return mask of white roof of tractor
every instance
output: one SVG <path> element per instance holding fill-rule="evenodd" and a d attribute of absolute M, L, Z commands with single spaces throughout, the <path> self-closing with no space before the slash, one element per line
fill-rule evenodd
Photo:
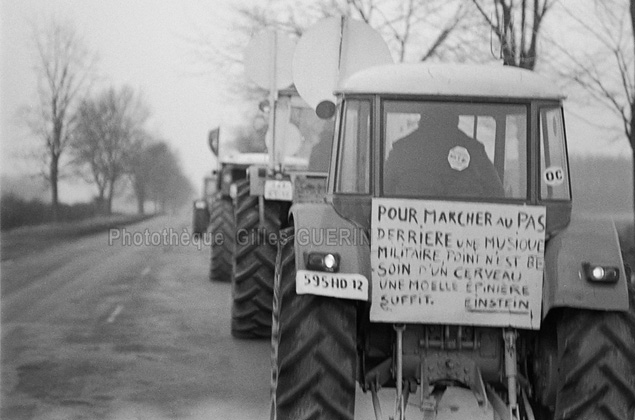
<path fill-rule="evenodd" d="M 372 67 L 358 72 L 349 77 L 338 92 L 345 93 L 356 93 L 446 96 L 460 96 L 501 98 L 563 99 L 564 95 L 559 87 L 552 82 L 534 72 L 509 66 L 453 64 L 418 64 L 391 64 Z"/>
<path fill-rule="evenodd" d="M 248 166 L 255 165 L 266 166 L 269 161 L 269 157 L 267 153 L 241 153 L 235 152 L 222 157 L 220 160 L 223 163 Z M 294 167 L 303 168 L 308 165 L 308 160 L 298 157 L 291 157 L 287 156 L 283 158 L 287 167 L 296 168 Z"/>
<path fill-rule="evenodd" d="M 234 152 L 222 157 L 220 160 L 224 163 L 227 163 L 241 165 L 266 165 L 268 161 L 268 153 L 242 153 Z"/>

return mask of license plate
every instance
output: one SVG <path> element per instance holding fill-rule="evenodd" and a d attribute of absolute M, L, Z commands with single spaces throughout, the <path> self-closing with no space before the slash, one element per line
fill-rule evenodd
<path fill-rule="evenodd" d="M 293 197 L 293 187 L 291 181 L 285 180 L 266 180 L 264 188 L 264 195 L 265 199 L 270 200 L 292 201 Z"/>
<path fill-rule="evenodd" d="M 311 203 L 319 203 L 323 202 L 326 191 L 326 176 L 300 175 L 295 176 L 293 180 L 294 186 L 294 202 Z"/>
<path fill-rule="evenodd" d="M 348 299 L 368 301 L 369 297 L 368 292 L 368 279 L 364 276 L 360 274 L 342 273 L 328 273 L 316 271 L 302 270 L 298 270 L 296 274 L 296 294 L 308 294 Z"/>

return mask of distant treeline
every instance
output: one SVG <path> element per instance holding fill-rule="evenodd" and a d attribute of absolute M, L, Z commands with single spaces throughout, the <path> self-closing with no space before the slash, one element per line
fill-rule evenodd
<path fill-rule="evenodd" d="M 617 213 L 633 213 L 633 196 L 632 165 L 630 159 L 601 156 L 583 156 L 571 155 L 570 160 L 573 196 L 575 209 L 587 212 L 612 214 Z M 0 224 L 2 231 L 24 225 L 33 225 L 51 222 L 50 205 L 39 200 L 25 200 L 13 194 L 9 194 L 1 196 Z M 82 203 L 72 205 L 60 204 L 60 221 L 76 221 L 91 217 L 99 213 L 99 209 L 97 203 Z"/>
<path fill-rule="evenodd" d="M 633 213 L 633 180 L 632 163 L 630 157 L 619 158 L 604 156 L 586 156 L 570 155 L 570 170 L 572 181 L 572 189 L 574 209 L 586 212 L 611 214 L 618 213 Z"/>
<path fill-rule="evenodd" d="M 13 194 L 3 194 L 0 200 L 0 230 L 6 230 L 27 225 L 35 225 L 52 222 L 51 205 L 36 199 L 30 200 L 26 200 Z M 98 206 L 94 203 L 81 203 L 70 205 L 59 203 L 59 222 L 71 222 L 86 219 L 95 216 L 98 212 Z"/>

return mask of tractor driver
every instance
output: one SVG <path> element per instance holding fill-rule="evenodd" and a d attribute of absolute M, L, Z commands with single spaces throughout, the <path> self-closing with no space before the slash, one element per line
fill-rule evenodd
<path fill-rule="evenodd" d="M 384 194 L 402 196 L 455 197 L 469 197 L 500 198 L 504 197 L 503 185 L 492 163 L 489 159 L 482 143 L 465 135 L 458 127 L 458 115 L 432 106 L 430 111 L 421 116 L 418 127 L 414 132 L 395 142 L 385 162 L 384 175 Z"/>

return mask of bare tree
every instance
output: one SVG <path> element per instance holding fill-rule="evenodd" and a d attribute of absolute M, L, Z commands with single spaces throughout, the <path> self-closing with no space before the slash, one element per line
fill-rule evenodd
<path fill-rule="evenodd" d="M 51 189 L 52 214 L 54 220 L 58 220 L 58 209 L 59 205 L 58 184 L 60 176 L 60 160 L 68 144 L 72 128 L 75 108 L 81 96 L 85 93 L 94 77 L 97 57 L 85 45 L 82 39 L 71 25 L 51 20 L 46 27 L 33 26 L 32 39 L 36 55 L 35 71 L 38 79 L 38 102 L 26 110 L 26 122 L 32 133 L 43 140 L 43 161 L 46 167 L 43 174 Z"/>
<path fill-rule="evenodd" d="M 152 139 L 148 139 L 140 144 L 133 154 L 131 159 L 130 178 L 135 197 L 137 201 L 137 210 L 138 214 L 145 214 L 145 204 L 149 196 L 149 191 L 152 175 L 155 165 L 153 158 L 152 149 L 156 145 L 152 143 Z"/>
<path fill-rule="evenodd" d="M 270 6 L 264 7 L 255 5 L 241 6 L 236 9 L 239 18 L 237 28 L 242 32 L 253 33 L 255 29 L 269 28 L 273 27 L 299 38 L 306 29 L 321 18 L 336 16 L 347 16 L 364 21 L 383 35 L 399 61 L 424 61 L 440 54 L 441 50 L 455 47 L 450 37 L 460 29 L 466 21 L 468 9 L 463 1 L 451 0 L 409 0 L 401 2 L 389 2 L 378 0 L 331 0 L 327 1 L 317 1 L 307 6 L 273 11 Z"/>
<path fill-rule="evenodd" d="M 141 150 L 140 160 L 147 163 L 142 167 L 136 168 L 134 174 L 135 191 L 139 200 L 150 200 L 154 202 L 154 207 L 164 211 L 175 210 L 183 206 L 194 195 L 194 190 L 188 179 L 184 175 L 177 157 L 165 141 L 153 141 Z"/>
<path fill-rule="evenodd" d="M 204 30 L 193 31 L 187 38 L 195 64 L 213 69 L 215 77 L 222 73 L 227 79 L 227 86 L 234 96 L 254 104 L 266 97 L 266 92 L 245 78 L 243 66 L 244 50 L 251 36 L 261 30 L 273 28 L 288 34 L 293 38 L 299 38 L 306 29 L 322 18 L 337 16 L 347 16 L 364 21 L 381 33 L 392 49 L 394 56 L 400 61 L 423 61 L 431 59 L 450 59 L 467 56 L 467 50 L 473 51 L 473 43 L 469 48 L 461 36 L 467 28 L 468 8 L 463 0 L 410 0 L 403 2 L 390 2 L 375 0 L 288 0 L 268 2 L 264 4 L 248 3 L 235 6 L 233 19 L 225 23 L 234 35 L 220 45 Z M 247 125 L 236 138 L 236 149 L 247 150 L 246 146 L 258 143 L 252 140 L 260 135 Z"/>
<path fill-rule="evenodd" d="M 111 88 L 101 93 L 94 99 L 87 99 L 82 102 L 77 115 L 77 126 L 72 145 L 75 165 L 86 168 L 89 174 L 86 180 L 97 185 L 99 194 L 98 201 L 104 205 L 107 212 L 111 213 L 116 184 L 119 179 L 130 172 L 133 160 L 146 134 L 143 127 L 149 115 L 149 111 L 139 96 L 134 94 L 133 90 L 127 86 L 118 90 Z"/>
<path fill-rule="evenodd" d="M 410 61 L 424 61 L 444 54 L 455 49 L 459 43 L 451 38 L 463 29 L 468 17 L 468 9 L 463 1 L 419 0 L 411 0 L 389 3 L 378 0 L 336 0 L 323 5 L 324 14 L 338 14 L 347 15 L 362 20 L 382 33 L 394 52 L 399 62 Z"/>
<path fill-rule="evenodd" d="M 635 151 L 635 120 L 633 116 L 635 108 L 635 0 L 607 0 L 599 1 L 595 0 L 592 5 L 592 12 L 584 15 L 563 6 L 563 10 L 576 24 L 578 32 L 588 40 L 584 49 L 574 50 L 558 43 L 553 43 L 561 57 L 560 74 L 583 89 L 589 100 L 604 107 L 611 112 L 618 122 L 619 131 L 628 141 L 632 151 Z M 635 164 L 632 176 L 635 187 Z"/>
<path fill-rule="evenodd" d="M 530 70 L 534 70 L 538 58 L 539 36 L 544 17 L 558 0 L 522 0 L 518 2 L 514 0 L 471 0 L 496 37 L 500 44 L 503 61 L 505 65 L 519 67 Z"/>
<path fill-rule="evenodd" d="M 467 54 L 465 39 L 461 37 L 468 29 L 469 9 L 463 0 L 409 0 L 402 2 L 389 2 L 378 0 L 317 0 L 310 2 L 303 0 L 292 0 L 283 2 L 269 2 L 265 5 L 247 4 L 235 6 L 235 18 L 226 25 L 235 34 L 222 45 L 213 42 L 205 30 L 195 31 L 187 37 L 194 61 L 198 64 L 204 63 L 216 72 L 221 72 L 228 76 L 235 93 L 246 99 L 262 98 L 262 89 L 245 89 L 247 82 L 243 76 L 242 65 L 244 48 L 253 34 L 265 28 L 273 28 L 288 33 L 291 37 L 299 38 L 305 30 L 322 18 L 337 16 L 347 16 L 364 21 L 381 33 L 387 41 L 398 61 L 423 61 L 434 58 L 453 59 Z M 470 50 L 473 54 L 473 42 Z"/>

